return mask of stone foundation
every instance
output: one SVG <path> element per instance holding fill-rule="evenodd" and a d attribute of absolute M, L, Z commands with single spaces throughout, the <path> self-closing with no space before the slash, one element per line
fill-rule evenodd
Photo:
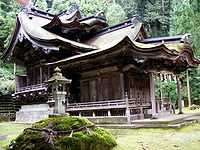
<path fill-rule="evenodd" d="M 23 122 L 30 123 L 38 121 L 44 119 L 48 118 L 50 113 L 49 111 L 49 107 L 48 104 L 35 104 L 33 105 L 22 105 L 20 110 L 17 112 L 16 113 L 16 120 L 14 121 L 19 122 Z"/>
<path fill-rule="evenodd" d="M 88 119 L 92 122 L 96 124 L 127 124 L 127 120 L 128 121 L 126 116 L 97 116 L 95 117 L 85 117 Z M 131 120 L 141 119 L 141 116 L 139 115 L 131 115 L 131 116 L 130 120 L 133 121 Z"/>

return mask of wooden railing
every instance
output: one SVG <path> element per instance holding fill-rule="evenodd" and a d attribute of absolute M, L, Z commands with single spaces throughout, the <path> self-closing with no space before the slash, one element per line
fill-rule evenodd
<path fill-rule="evenodd" d="M 116 100 L 102 101 L 91 102 L 77 103 L 71 103 L 67 104 L 67 111 L 71 111 L 86 110 L 104 109 L 120 108 L 124 108 L 128 107 L 126 105 L 126 100 L 124 99 L 120 100 Z M 129 102 L 129 106 L 130 108 L 140 106 L 150 106 L 151 104 L 151 103 L 144 100 L 133 99 L 129 99 L 128 102 Z"/>
<path fill-rule="evenodd" d="M 16 90 L 17 93 L 29 91 L 40 90 L 46 90 L 47 88 L 47 84 L 43 83 L 41 84 L 39 84 L 27 86 L 18 88 Z"/>
<path fill-rule="evenodd" d="M 128 100 L 129 104 L 129 107 L 134 106 L 132 107 L 139 106 L 150 106 L 151 104 L 150 99 L 149 101 L 145 99 L 130 99 Z"/>
<path fill-rule="evenodd" d="M 116 108 L 125 108 L 126 106 L 126 102 L 123 100 L 111 100 L 109 101 L 102 101 L 92 102 L 76 103 L 72 103 L 67 105 L 67 110 L 70 111 L 68 110 L 72 111 L 75 110 L 73 111 L 78 110 L 84 110 L 97 109 L 101 109 Z"/>

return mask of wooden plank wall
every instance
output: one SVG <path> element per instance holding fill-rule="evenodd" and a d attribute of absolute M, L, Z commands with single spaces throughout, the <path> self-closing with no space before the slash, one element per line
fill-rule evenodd
<path fill-rule="evenodd" d="M 150 85 L 149 76 L 145 74 L 134 73 L 130 73 L 129 71 L 128 76 L 128 95 L 130 99 L 143 100 L 147 102 L 148 101 L 150 101 Z"/>
<path fill-rule="evenodd" d="M 94 71 L 86 74 L 85 72 L 82 77 L 80 83 L 81 98 L 81 102 L 98 101 L 106 100 L 110 100 L 121 99 L 122 97 L 122 87 L 123 87 L 120 82 L 120 72 L 116 70 L 118 69 L 112 68 L 108 69 L 105 69 L 108 71 Z"/>

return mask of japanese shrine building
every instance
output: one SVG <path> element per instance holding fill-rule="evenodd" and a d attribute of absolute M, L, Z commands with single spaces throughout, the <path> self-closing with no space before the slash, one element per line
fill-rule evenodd
<path fill-rule="evenodd" d="M 16 16 L 16 25 L 8 48 L 4 54 L 4 58 L 13 60 L 17 66 L 21 66 L 26 68 L 25 74 L 21 75 L 16 75 L 16 89 L 15 93 L 16 103 L 21 106 L 27 105 L 53 103 L 50 91 L 47 86 L 46 82 L 53 74 L 54 68 L 59 67 L 65 77 L 72 80 L 67 94 L 66 111 L 72 115 L 95 116 L 125 116 L 129 115 L 135 118 L 141 118 L 148 117 L 156 113 L 155 107 L 154 80 L 153 73 L 165 72 L 169 72 L 176 75 L 189 68 L 193 68 L 197 67 L 199 62 L 195 58 L 191 47 L 188 41 L 188 35 L 182 35 L 166 37 L 149 38 L 146 33 L 143 24 L 135 17 L 114 26 L 109 27 L 103 14 L 102 13 L 88 17 L 82 17 L 78 9 L 64 11 L 58 15 L 54 15 L 34 8 L 25 8 Z"/>

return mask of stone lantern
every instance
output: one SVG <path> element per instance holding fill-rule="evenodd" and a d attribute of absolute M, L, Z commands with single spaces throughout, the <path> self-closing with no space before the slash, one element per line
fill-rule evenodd
<path fill-rule="evenodd" d="M 66 84 L 68 87 L 71 82 L 72 81 L 68 79 L 63 76 L 60 69 L 57 66 L 54 71 L 53 75 L 48 81 L 48 86 L 51 86 L 52 90 L 53 99 L 55 102 L 54 113 L 57 114 L 65 114 L 65 97 L 67 93 L 66 90 Z"/>

